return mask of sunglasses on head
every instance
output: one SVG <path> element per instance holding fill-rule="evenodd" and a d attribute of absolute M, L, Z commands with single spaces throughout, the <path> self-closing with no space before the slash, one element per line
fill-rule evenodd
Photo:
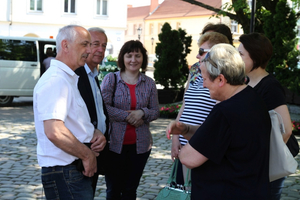
<path fill-rule="evenodd" d="M 209 49 L 207 49 L 199 48 L 199 50 L 198 54 L 201 56 L 205 53 L 211 50 Z"/>
<path fill-rule="evenodd" d="M 204 60 L 203 58 L 202 62 L 208 62 L 212 65 L 217 69 L 218 69 L 218 65 L 210 58 L 210 52 L 206 52 L 208 53 L 206 54 Z"/>

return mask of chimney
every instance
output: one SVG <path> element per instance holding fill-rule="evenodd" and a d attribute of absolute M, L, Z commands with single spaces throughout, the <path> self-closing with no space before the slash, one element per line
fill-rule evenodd
<path fill-rule="evenodd" d="M 150 9 L 149 13 L 152 13 L 158 6 L 159 5 L 158 0 L 151 0 Z"/>

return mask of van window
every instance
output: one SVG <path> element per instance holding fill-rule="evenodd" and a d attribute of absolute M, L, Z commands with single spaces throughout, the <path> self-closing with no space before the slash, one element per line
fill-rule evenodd
<path fill-rule="evenodd" d="M 0 39 L 0 60 L 8 60 L 27 61 L 37 61 L 37 53 L 36 42 L 34 41 L 17 40 L 5 39 Z"/>

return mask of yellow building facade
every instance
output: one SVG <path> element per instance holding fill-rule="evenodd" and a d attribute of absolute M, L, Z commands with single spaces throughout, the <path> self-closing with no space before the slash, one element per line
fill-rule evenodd
<path fill-rule="evenodd" d="M 232 29 L 235 47 L 238 43 L 238 38 L 242 32 L 239 25 L 230 20 L 228 17 L 223 17 L 217 18 L 212 16 L 216 13 L 199 6 L 188 3 L 181 0 L 166 0 L 160 4 L 158 4 L 158 0 L 151 0 L 151 6 L 135 7 L 128 7 L 127 28 L 125 35 L 125 41 L 139 38 L 147 50 L 150 57 L 154 57 L 156 43 L 159 42 L 158 36 L 164 23 L 168 22 L 172 28 L 176 30 L 180 28 L 186 31 L 187 35 L 192 36 L 191 53 L 187 57 L 188 65 L 192 65 L 199 60 L 196 58 L 199 48 L 197 43 L 203 28 L 208 23 L 223 23 Z M 204 0 L 200 2 L 216 7 L 219 7 L 229 0 Z"/>

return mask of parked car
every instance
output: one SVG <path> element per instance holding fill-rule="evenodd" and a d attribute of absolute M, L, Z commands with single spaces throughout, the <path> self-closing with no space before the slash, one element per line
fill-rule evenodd
<path fill-rule="evenodd" d="M 55 40 L 51 39 L 47 39 L 27 37 L 18 37 L 0 36 L 0 106 L 7 106 L 11 104 L 14 97 L 27 96 L 33 96 L 33 89 L 39 78 L 43 74 L 45 70 L 44 66 L 41 64 L 46 57 L 46 49 L 51 47 L 53 51 L 56 52 L 56 44 Z M 55 58 L 55 52 L 54 55 Z"/>

